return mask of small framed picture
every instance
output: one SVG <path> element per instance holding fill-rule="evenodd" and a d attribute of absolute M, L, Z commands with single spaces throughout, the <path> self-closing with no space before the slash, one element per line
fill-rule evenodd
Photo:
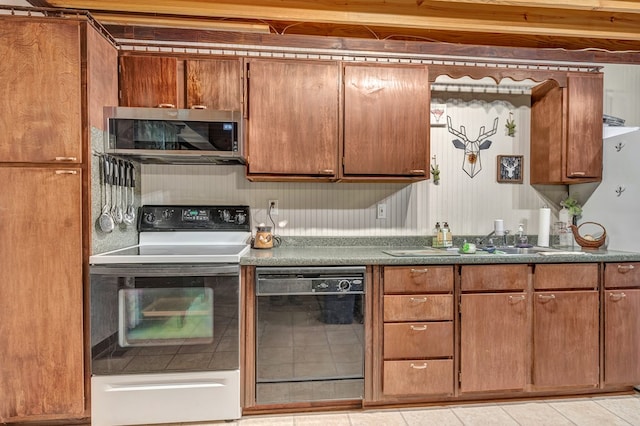
<path fill-rule="evenodd" d="M 497 155 L 497 182 L 502 183 L 523 183 L 523 155 Z"/>
<path fill-rule="evenodd" d="M 430 125 L 433 127 L 442 127 L 446 125 L 446 110 L 447 104 L 438 104 L 432 103 L 430 106 Z"/>

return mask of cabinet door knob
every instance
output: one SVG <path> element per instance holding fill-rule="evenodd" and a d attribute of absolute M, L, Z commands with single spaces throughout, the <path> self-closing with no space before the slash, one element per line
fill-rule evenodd
<path fill-rule="evenodd" d="M 418 326 L 412 325 L 411 324 L 410 329 L 413 331 L 426 331 L 427 329 L 427 325 Z"/>
<path fill-rule="evenodd" d="M 623 292 L 619 293 L 610 293 L 609 296 L 612 300 L 617 301 L 622 299 L 626 297 L 626 294 Z"/>
<path fill-rule="evenodd" d="M 77 157 L 67 157 L 61 156 L 59 157 L 55 157 L 55 161 L 66 162 L 72 162 L 77 160 Z"/>
<path fill-rule="evenodd" d="M 427 364 L 426 362 L 420 365 L 416 365 L 418 364 L 411 363 L 410 366 L 413 369 L 425 369 L 427 368 Z"/>

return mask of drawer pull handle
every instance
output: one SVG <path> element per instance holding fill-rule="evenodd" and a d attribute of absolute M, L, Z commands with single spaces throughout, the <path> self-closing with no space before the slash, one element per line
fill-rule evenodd
<path fill-rule="evenodd" d="M 612 300 L 617 301 L 622 299 L 626 297 L 626 295 L 623 291 L 622 293 L 610 293 L 609 295 Z"/>
<path fill-rule="evenodd" d="M 522 295 L 518 296 L 509 296 L 509 300 L 511 303 L 515 303 L 526 300 L 526 296 L 525 295 Z"/>
<path fill-rule="evenodd" d="M 421 175 L 425 174 L 425 170 L 423 169 L 414 169 L 409 171 L 409 174 L 414 175 Z"/>
<path fill-rule="evenodd" d="M 417 326 L 411 325 L 410 328 L 411 330 L 416 331 L 425 331 L 427 330 L 427 326 L 425 325 L 421 326 Z"/>
<path fill-rule="evenodd" d="M 586 172 L 582 171 L 575 171 L 577 172 L 573 172 L 572 171 L 571 176 L 585 176 L 586 174 Z"/>
<path fill-rule="evenodd" d="M 76 175 L 78 172 L 74 170 L 56 170 L 55 173 L 57 175 L 69 174 L 70 175 Z"/>
<path fill-rule="evenodd" d="M 546 302 L 545 303 L 556 298 L 554 294 L 546 295 L 541 295 L 543 294 L 537 296 L 540 301 Z"/>
<path fill-rule="evenodd" d="M 55 157 L 55 161 L 60 161 L 69 162 L 76 161 L 77 159 L 77 157 L 70 157 L 58 156 L 60 157 Z"/>
<path fill-rule="evenodd" d="M 422 269 L 412 269 L 411 268 L 410 273 L 415 274 L 423 274 L 428 272 L 428 269 L 426 268 Z"/>
<path fill-rule="evenodd" d="M 622 273 L 626 273 L 629 272 L 634 269 L 634 265 L 617 265 L 618 272 Z"/>
<path fill-rule="evenodd" d="M 174 109 L 177 107 L 174 104 L 170 103 L 161 103 L 156 107 L 161 108 L 169 108 Z"/>
<path fill-rule="evenodd" d="M 427 297 L 418 298 L 412 297 L 410 299 L 411 302 L 418 303 L 423 303 L 427 302 Z"/>
<path fill-rule="evenodd" d="M 410 367 L 413 369 L 425 369 L 427 368 L 427 364 L 426 362 L 420 365 L 417 365 L 413 363 L 410 364 Z"/>
<path fill-rule="evenodd" d="M 192 105 L 191 108 L 192 109 L 202 110 L 207 109 L 207 106 L 205 105 Z"/>

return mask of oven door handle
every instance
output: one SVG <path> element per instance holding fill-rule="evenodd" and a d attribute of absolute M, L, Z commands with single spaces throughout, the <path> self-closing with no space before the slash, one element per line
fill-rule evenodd
<path fill-rule="evenodd" d="M 239 264 L 223 264 L 219 265 L 203 264 L 112 264 L 110 265 L 92 265 L 90 268 L 90 274 L 101 275 L 110 275 L 124 277 L 158 277 L 173 276 L 177 277 L 184 276 L 239 276 L 240 268 Z"/>

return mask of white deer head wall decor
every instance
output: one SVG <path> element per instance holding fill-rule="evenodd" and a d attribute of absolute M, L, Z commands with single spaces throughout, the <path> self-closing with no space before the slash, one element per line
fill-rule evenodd
<path fill-rule="evenodd" d="M 485 132 L 485 126 L 480 127 L 479 135 L 475 140 L 471 140 L 467 137 L 465 127 L 461 125 L 459 131 L 453 128 L 451 121 L 451 117 L 447 115 L 447 125 L 448 131 L 459 138 L 451 141 L 456 148 L 464 150 L 464 156 L 462 169 L 472 178 L 482 170 L 480 155 L 480 151 L 487 149 L 491 146 L 492 142 L 486 139 L 495 134 L 496 134 L 498 125 L 498 117 L 495 118 L 492 129 L 489 131 Z"/>

